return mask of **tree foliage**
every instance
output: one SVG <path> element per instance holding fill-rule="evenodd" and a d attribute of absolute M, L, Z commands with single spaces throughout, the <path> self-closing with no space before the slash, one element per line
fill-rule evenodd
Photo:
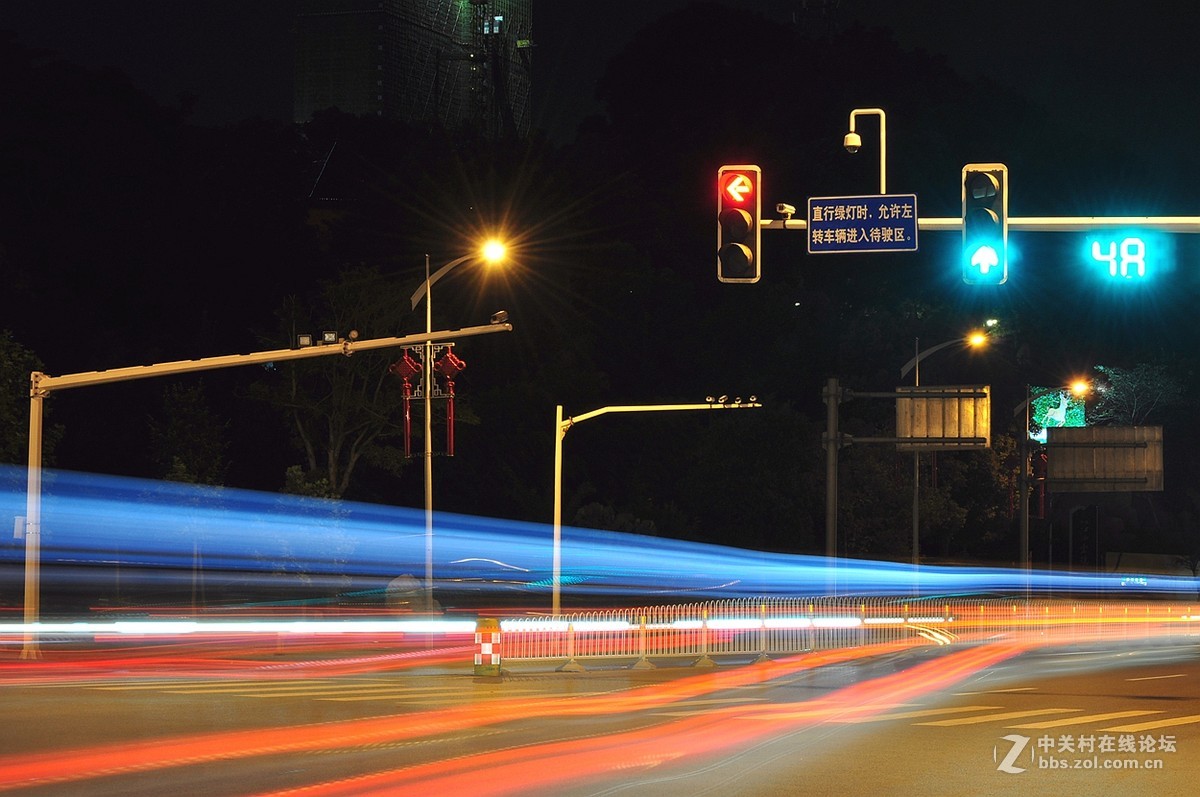
<path fill-rule="evenodd" d="M 172 481 L 212 485 L 222 485 L 228 466 L 227 460 L 229 421 L 218 417 L 210 405 L 205 392 L 204 383 L 200 381 L 194 384 L 170 383 L 162 392 L 162 408 L 160 414 L 146 419 L 152 456 L 162 475 Z"/>
<path fill-rule="evenodd" d="M 352 356 L 327 356 L 304 360 L 292 360 L 272 366 L 255 386 L 253 394 L 283 412 L 289 418 L 294 442 L 302 457 L 302 479 L 289 470 L 288 487 L 300 493 L 344 497 L 359 466 L 366 461 L 390 473 L 398 474 L 406 464 L 395 448 L 402 435 L 403 395 L 399 379 L 388 371 L 400 354 L 395 350 L 358 352 Z M 326 281 L 307 303 L 291 296 L 279 312 L 281 338 L 294 341 L 299 331 L 318 335 L 321 330 L 336 330 L 342 339 L 354 331 L 365 339 L 399 335 L 403 304 L 396 281 L 382 276 L 376 268 L 345 269 L 337 279 Z"/>
<path fill-rule="evenodd" d="M 18 342 L 11 331 L 0 329 L 0 463 L 23 463 L 27 461 L 29 448 L 29 406 L 30 374 L 34 371 L 41 371 L 44 367 L 35 353 Z M 43 410 L 43 462 L 47 464 L 53 462 L 54 447 L 64 434 L 61 426 L 53 426 L 45 423 L 52 409 L 44 401 Z"/>
<path fill-rule="evenodd" d="M 1095 405 L 1089 408 L 1089 417 L 1092 422 L 1103 425 L 1143 425 L 1181 401 L 1184 393 L 1182 384 L 1165 364 L 1154 363 L 1139 363 L 1132 368 L 1123 368 L 1099 365 L 1094 368 L 1102 376 L 1096 388 L 1099 399 Z"/>

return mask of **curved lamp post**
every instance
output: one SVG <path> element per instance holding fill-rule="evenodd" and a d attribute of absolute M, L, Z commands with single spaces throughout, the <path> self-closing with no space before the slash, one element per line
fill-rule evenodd
<path fill-rule="evenodd" d="M 852 154 L 858 151 L 861 146 L 861 137 L 856 130 L 856 118 L 860 115 L 878 115 L 880 122 L 880 180 L 879 194 L 886 194 L 886 114 L 881 108 L 864 108 L 851 110 L 849 118 L 849 131 L 844 138 L 844 147 Z"/>
<path fill-rule="evenodd" d="M 431 410 L 433 341 L 427 339 L 424 345 L 424 360 L 422 377 L 424 400 L 424 490 L 426 541 L 425 550 L 425 611 L 431 613 L 433 609 L 433 514 L 432 477 L 432 433 Z M 430 269 L 430 256 L 425 254 L 425 279 L 411 297 L 411 309 L 415 309 L 421 299 L 425 297 L 426 321 L 426 334 L 432 334 L 432 309 L 431 286 L 456 267 L 470 261 L 479 260 L 488 263 L 502 262 L 506 254 L 506 245 L 494 239 L 486 242 L 478 251 L 461 256 L 450 261 L 431 274 Z"/>
<path fill-rule="evenodd" d="M 937 352 L 953 346 L 965 348 L 973 348 L 986 345 L 990 337 L 984 331 L 974 331 L 964 338 L 954 338 L 923 350 L 919 349 L 919 337 L 914 339 L 914 348 L 915 356 L 900 369 L 900 379 L 904 379 L 909 372 L 914 372 L 914 385 L 919 387 L 920 361 Z M 920 451 L 914 448 L 913 457 L 913 492 L 912 515 L 912 554 L 914 567 L 918 567 L 920 558 L 919 537 L 919 481 Z M 990 320 L 986 323 L 989 328 L 995 325 L 995 320 Z"/>
<path fill-rule="evenodd" d="M 561 612 L 561 541 L 563 440 L 568 430 L 578 423 L 610 413 L 651 412 L 761 408 L 756 396 L 751 395 L 745 403 L 739 397 L 730 402 L 725 395 L 718 399 L 708 398 L 705 404 L 654 404 L 607 406 L 575 416 L 564 417 L 562 405 L 556 405 L 555 430 L 552 570 L 552 615 L 557 618 Z"/>

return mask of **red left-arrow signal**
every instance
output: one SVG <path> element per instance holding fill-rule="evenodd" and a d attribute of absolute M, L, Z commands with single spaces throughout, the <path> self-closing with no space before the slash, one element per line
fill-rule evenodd
<path fill-rule="evenodd" d="M 753 164 L 722 165 L 718 170 L 717 191 L 717 274 L 719 282 L 734 283 L 754 283 L 759 281 L 761 274 L 761 264 L 759 256 L 762 185 L 761 167 Z"/>
<path fill-rule="evenodd" d="M 749 177 L 745 174 L 735 173 L 725 182 L 724 191 L 729 198 L 734 202 L 740 204 L 744 203 L 754 190 L 753 184 Z"/>

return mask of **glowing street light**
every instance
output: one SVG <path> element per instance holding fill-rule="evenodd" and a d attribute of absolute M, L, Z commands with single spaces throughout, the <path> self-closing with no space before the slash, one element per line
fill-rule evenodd
<path fill-rule="evenodd" d="M 433 507 L 432 484 L 432 440 L 431 403 L 433 370 L 433 341 L 427 339 L 424 345 L 423 391 L 424 397 L 424 488 L 426 539 L 425 562 L 425 610 L 431 613 L 433 609 Z M 485 242 L 477 251 L 456 258 L 442 266 L 436 272 L 430 273 L 430 256 L 425 254 L 425 280 L 411 297 L 411 307 L 414 311 L 421 299 L 425 297 L 426 321 L 426 334 L 432 334 L 432 311 L 431 286 L 457 266 L 472 260 L 480 260 L 489 264 L 499 263 L 507 256 L 507 246 L 495 238 Z"/>
<path fill-rule="evenodd" d="M 989 334 L 984 330 L 974 330 L 965 337 L 955 338 L 936 345 L 922 351 L 919 347 L 919 337 L 913 339 L 915 356 L 901 368 L 900 376 L 902 380 L 910 371 L 914 371 L 914 385 L 919 387 L 920 362 L 929 355 L 953 346 L 968 348 L 977 348 L 986 345 L 989 340 Z M 919 542 L 919 487 L 920 453 L 919 449 L 913 449 L 913 492 L 912 515 L 912 555 L 914 568 L 919 566 L 920 553 Z M 994 328 L 997 323 L 993 318 L 986 321 L 986 329 Z"/>
<path fill-rule="evenodd" d="M 481 253 L 484 260 L 489 263 L 497 263 L 501 261 L 506 257 L 507 251 L 506 245 L 502 242 L 495 239 L 491 239 L 486 242 L 481 249 Z"/>

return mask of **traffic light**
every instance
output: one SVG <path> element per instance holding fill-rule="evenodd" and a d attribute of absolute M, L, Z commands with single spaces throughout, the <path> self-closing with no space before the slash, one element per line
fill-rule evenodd
<path fill-rule="evenodd" d="M 756 165 L 726 165 L 718 169 L 718 183 L 717 276 L 721 283 L 754 283 L 760 280 L 761 273 L 759 220 L 761 215 L 761 168 Z"/>
<path fill-rule="evenodd" d="M 1007 278 L 1007 177 L 1008 171 L 1006 165 L 995 163 L 982 164 L 967 164 L 962 171 L 962 204 L 963 218 L 962 272 L 965 283 L 996 285 L 1003 284 Z"/>

